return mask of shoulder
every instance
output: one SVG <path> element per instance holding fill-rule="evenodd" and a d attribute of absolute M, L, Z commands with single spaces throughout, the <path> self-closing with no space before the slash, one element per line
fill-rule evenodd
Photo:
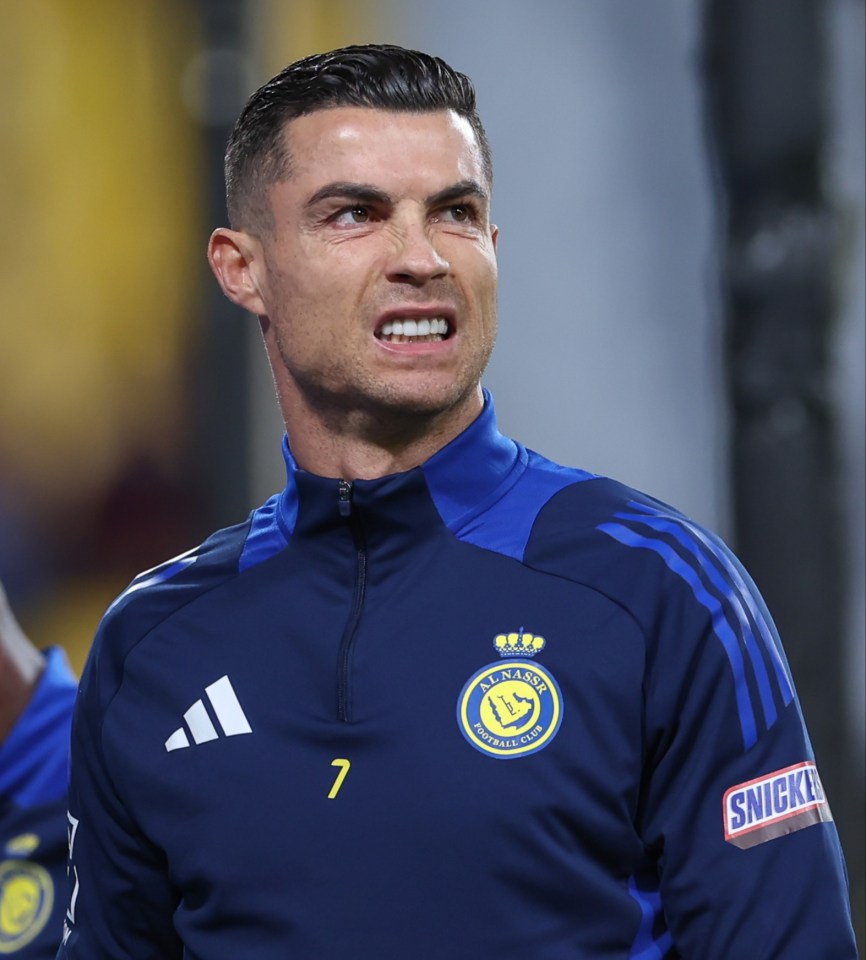
<path fill-rule="evenodd" d="M 131 653 L 159 629 L 169 623 L 183 611 L 237 577 L 241 571 L 242 559 L 255 515 L 245 522 L 216 532 L 199 545 L 136 576 L 109 606 L 99 625 L 82 675 L 80 687 L 83 698 L 102 712 L 122 683 L 126 663 Z"/>
<path fill-rule="evenodd" d="M 291 532 L 287 527 L 280 504 L 285 494 L 276 494 L 252 512 L 244 522 L 218 530 L 199 545 L 159 565 L 137 575 L 108 608 L 101 622 L 94 644 L 100 647 L 109 636 L 117 651 L 123 656 L 130 646 L 178 612 L 279 553 L 288 542 Z"/>
<path fill-rule="evenodd" d="M 584 473 L 574 476 L 571 482 L 560 484 L 545 501 L 535 515 L 532 533 L 527 549 L 543 547 L 545 543 L 556 542 L 560 547 L 570 542 L 582 550 L 592 541 L 621 553 L 617 547 L 647 546 L 646 540 L 654 533 L 666 532 L 676 540 L 691 537 L 716 545 L 722 543 L 718 537 L 671 505 L 644 492 L 608 477 Z M 557 467 L 542 459 L 537 469 L 526 472 L 557 476 L 551 469 Z"/>
<path fill-rule="evenodd" d="M 563 468 L 531 453 L 526 472 L 528 484 L 539 486 L 539 474 L 549 485 L 554 477 L 561 480 L 533 513 L 531 526 L 520 559 L 534 569 L 588 585 L 628 608 L 648 628 L 659 619 L 660 608 L 676 602 L 702 620 L 715 615 L 720 605 L 734 604 L 737 609 L 763 605 L 752 582 L 738 560 L 721 537 L 667 503 L 613 479 Z"/>
<path fill-rule="evenodd" d="M 613 479 L 557 463 L 531 450 L 521 449 L 521 470 L 513 472 L 505 489 L 500 489 L 494 502 L 486 504 L 483 511 L 458 534 L 462 537 L 528 563 L 548 547 L 558 556 L 570 554 L 577 556 L 591 543 L 612 548 L 615 541 L 623 547 L 628 538 L 623 534 L 617 541 L 615 526 L 624 524 L 655 525 L 666 523 L 694 528 L 709 540 L 717 539 L 669 504 Z"/>
<path fill-rule="evenodd" d="M 104 625 L 134 621 L 144 630 L 237 573 L 239 562 L 249 527 L 249 522 L 219 531 L 197 546 L 179 555 L 137 575 L 109 607 L 103 620 Z"/>
<path fill-rule="evenodd" d="M 529 564 L 548 568 L 562 575 L 605 580 L 612 585 L 618 583 L 631 595 L 637 591 L 636 576 L 649 577 L 658 585 L 660 580 L 685 581 L 691 588 L 697 578 L 740 579 L 744 574 L 732 552 L 718 535 L 669 504 L 612 478 L 585 474 L 573 482 L 563 485 L 550 496 L 536 514 L 523 558 Z M 540 470 L 550 472 L 549 463 L 541 460 Z"/>

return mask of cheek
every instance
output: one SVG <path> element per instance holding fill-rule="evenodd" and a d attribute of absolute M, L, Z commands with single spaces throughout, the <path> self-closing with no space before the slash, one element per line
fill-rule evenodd
<path fill-rule="evenodd" d="M 317 307 L 326 312 L 330 312 L 327 305 L 348 304 L 362 297 L 372 273 L 368 264 L 361 263 L 348 244 L 343 244 L 344 249 L 329 251 L 329 255 L 311 258 L 299 266 L 291 283 L 296 301 Z"/>
<path fill-rule="evenodd" d="M 491 283 L 495 286 L 498 278 L 498 261 L 495 246 L 491 243 L 487 248 L 485 252 L 486 270 Z"/>
<path fill-rule="evenodd" d="M 312 264 L 306 264 L 295 272 L 283 274 L 271 290 L 271 317 L 292 336 L 302 336 L 308 326 L 320 326 L 323 319 L 332 314 L 334 305 L 339 298 L 337 286 L 334 279 L 322 274 L 319 268 Z"/>
<path fill-rule="evenodd" d="M 453 268 L 458 268 L 470 281 L 474 288 L 480 291 L 488 292 L 496 287 L 498 271 L 498 264 L 495 251 L 491 243 L 475 242 L 467 245 L 456 246 L 445 254 L 450 259 Z"/>
<path fill-rule="evenodd" d="M 497 294 L 497 284 L 498 272 L 495 257 L 483 257 L 477 266 L 474 276 L 474 288 L 477 296 L 485 308 L 495 309 Z"/>
<path fill-rule="evenodd" d="M 354 325 L 353 318 L 357 316 L 357 293 L 347 281 L 346 275 L 338 270 L 325 271 L 310 265 L 275 290 L 274 310 L 271 317 L 284 350 L 298 359 L 303 356 L 310 360 L 318 356 L 333 355 L 346 342 Z"/>

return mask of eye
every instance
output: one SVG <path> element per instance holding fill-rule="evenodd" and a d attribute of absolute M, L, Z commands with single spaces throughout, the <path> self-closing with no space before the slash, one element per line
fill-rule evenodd
<path fill-rule="evenodd" d="M 333 218 L 336 223 L 349 224 L 364 224 L 369 222 L 372 218 L 369 208 L 362 206 L 354 206 L 343 209 Z"/>
<path fill-rule="evenodd" d="M 464 203 L 446 207 L 436 213 L 434 219 L 441 222 L 460 224 L 473 224 L 477 219 L 477 210 L 470 204 Z"/>

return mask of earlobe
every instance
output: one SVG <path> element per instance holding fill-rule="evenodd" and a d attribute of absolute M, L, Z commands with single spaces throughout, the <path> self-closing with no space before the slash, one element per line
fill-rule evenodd
<path fill-rule="evenodd" d="M 207 254 L 209 264 L 224 293 L 230 300 L 256 316 L 263 316 L 267 312 L 254 275 L 254 265 L 261 257 L 257 241 L 247 233 L 226 228 L 217 228 L 210 237 Z"/>

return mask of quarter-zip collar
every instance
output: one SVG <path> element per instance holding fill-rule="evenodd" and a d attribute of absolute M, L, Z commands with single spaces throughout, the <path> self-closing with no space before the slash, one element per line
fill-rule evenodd
<path fill-rule="evenodd" d="M 377 541 L 395 533 L 400 540 L 405 535 L 420 536 L 431 523 L 442 522 L 453 531 L 457 531 L 503 496 L 525 470 L 527 455 L 523 447 L 498 432 L 492 396 L 484 390 L 484 406 L 478 418 L 464 431 L 419 467 L 373 480 L 356 480 L 352 485 L 352 508 L 376 519 L 376 530 L 371 532 Z M 313 533 L 316 526 L 340 523 L 340 480 L 316 476 L 299 468 L 289 448 L 288 438 L 283 439 L 283 451 L 287 474 L 287 483 L 276 504 L 277 520 L 286 540 L 295 533 Z M 435 506 L 437 517 L 429 509 L 430 498 Z M 421 500 L 429 501 L 426 510 Z"/>

